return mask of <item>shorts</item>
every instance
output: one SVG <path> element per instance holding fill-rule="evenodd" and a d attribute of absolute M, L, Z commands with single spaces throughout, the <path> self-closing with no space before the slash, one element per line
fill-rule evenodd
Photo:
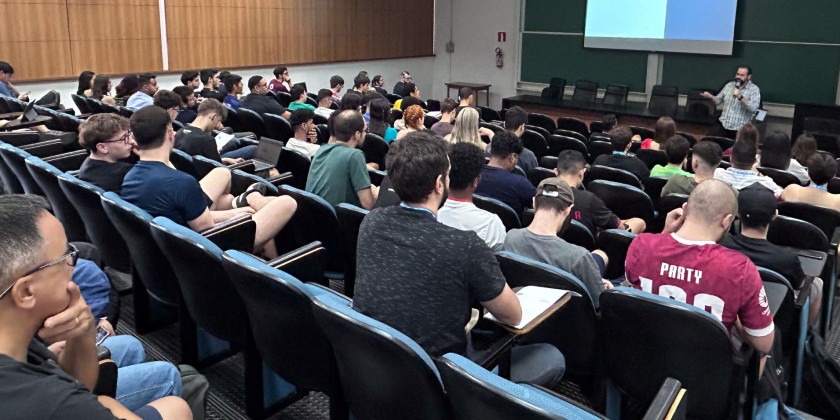
<path fill-rule="evenodd" d="M 593 253 L 590 254 L 595 261 L 598 266 L 599 270 L 599 272 L 602 278 L 605 276 L 607 267 L 605 262 L 601 256 L 597 254 Z"/>

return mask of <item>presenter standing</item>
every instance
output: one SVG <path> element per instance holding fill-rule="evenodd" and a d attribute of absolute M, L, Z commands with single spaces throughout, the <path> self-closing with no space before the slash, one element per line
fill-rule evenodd
<path fill-rule="evenodd" d="M 711 129 L 708 134 L 730 138 L 734 139 L 740 128 L 751 121 L 755 112 L 760 107 L 761 97 L 759 88 L 751 82 L 751 69 L 745 66 L 737 68 L 736 79 L 726 84 L 716 97 L 708 92 L 703 92 L 703 96 L 714 100 L 716 105 L 723 104 L 722 112 L 718 125 Z"/>

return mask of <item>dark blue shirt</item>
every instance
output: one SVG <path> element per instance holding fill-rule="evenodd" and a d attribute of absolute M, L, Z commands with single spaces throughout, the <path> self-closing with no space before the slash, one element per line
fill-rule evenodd
<path fill-rule="evenodd" d="M 224 100 L 224 104 L 230 108 L 236 110 L 238 110 L 241 104 L 241 101 L 233 95 L 227 95 Z"/>
<path fill-rule="evenodd" d="M 179 224 L 184 225 L 189 221 L 196 219 L 207 209 L 207 202 L 198 182 L 190 175 L 172 168 L 161 162 L 140 160 L 126 175 L 122 185 L 121 197 L 125 200 L 148 212 L 153 217 L 164 216 Z"/>
<path fill-rule="evenodd" d="M 536 190 L 532 183 L 524 176 L 518 175 L 503 169 L 489 166 L 485 166 L 482 171 L 479 185 L 474 193 L 499 200 L 511 207 L 517 214 L 521 214 L 525 208 L 530 208 L 532 205 L 532 200 L 535 195 Z"/>

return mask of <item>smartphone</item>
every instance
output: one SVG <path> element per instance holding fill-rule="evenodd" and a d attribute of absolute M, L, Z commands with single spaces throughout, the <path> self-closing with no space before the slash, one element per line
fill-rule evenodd
<path fill-rule="evenodd" d="M 110 333 L 102 327 L 100 325 L 97 329 L 96 340 L 96 344 L 97 346 L 102 344 L 107 337 L 110 336 Z"/>

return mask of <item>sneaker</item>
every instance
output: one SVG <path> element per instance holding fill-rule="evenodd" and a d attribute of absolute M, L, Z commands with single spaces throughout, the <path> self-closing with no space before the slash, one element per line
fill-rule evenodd
<path fill-rule="evenodd" d="M 245 192 L 236 197 L 233 202 L 234 208 L 240 208 L 249 206 L 247 199 L 248 195 L 255 192 L 265 195 L 267 188 L 265 184 L 261 182 L 256 182 L 248 187 Z"/>

